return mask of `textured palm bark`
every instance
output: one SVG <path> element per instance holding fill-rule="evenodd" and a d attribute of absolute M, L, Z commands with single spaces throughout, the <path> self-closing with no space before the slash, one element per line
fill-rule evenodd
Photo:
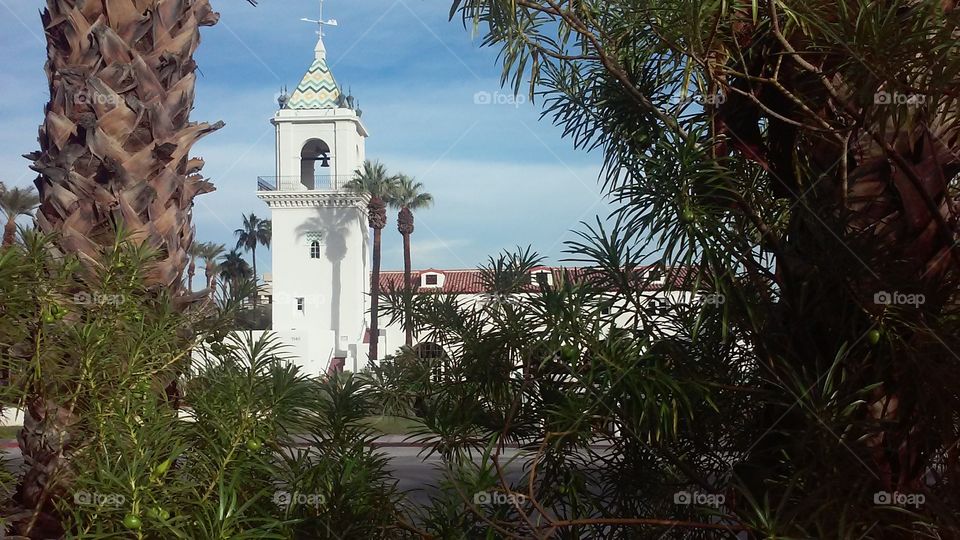
<path fill-rule="evenodd" d="M 379 313 L 380 279 L 382 233 L 387 224 L 386 206 L 382 198 L 378 196 L 372 196 L 368 204 L 368 218 L 370 227 L 374 229 L 371 279 L 370 340 L 368 353 L 370 362 L 374 362 L 378 359 L 379 323 L 378 319 Z"/>
<path fill-rule="evenodd" d="M 61 234 L 60 246 L 64 251 L 78 253 L 87 264 L 94 265 L 102 245 L 112 243 L 117 228 L 123 226 L 133 237 L 160 250 L 161 259 L 149 276 L 149 283 L 175 292 L 182 288 L 181 278 L 188 259 L 187 251 L 194 238 L 191 222 L 193 197 L 215 189 L 199 175 L 204 161 L 189 156 L 192 146 L 202 137 L 220 128 L 222 124 L 195 123 L 188 119 L 194 100 L 196 62 L 192 58 L 200 40 L 199 27 L 214 25 L 219 17 L 205 0 L 48 0 L 42 19 L 46 34 L 48 57 L 46 68 L 51 96 L 39 134 L 40 151 L 26 156 L 34 160 L 32 168 L 41 174 L 36 182 L 42 200 L 36 223 L 43 232 Z"/>
<path fill-rule="evenodd" d="M 2 243 L 3 247 L 10 246 L 15 242 L 16 234 L 16 222 L 14 218 L 8 218 L 4 226 L 4 230 Z"/>
<path fill-rule="evenodd" d="M 147 243 L 159 252 L 159 261 L 147 274 L 147 284 L 177 295 L 182 292 L 182 277 L 194 237 L 191 221 L 194 196 L 215 189 L 199 175 L 204 162 L 189 155 L 194 144 L 202 137 L 223 126 L 189 121 L 194 99 L 196 63 L 192 57 L 200 41 L 199 27 L 215 25 L 219 17 L 205 0 L 49 0 L 41 16 L 47 44 L 47 74 L 50 96 L 39 132 L 40 151 L 25 156 L 33 161 L 41 203 L 35 222 L 42 232 L 58 234 L 61 251 L 77 254 L 88 270 L 96 271 L 103 245 L 113 245 L 118 228 L 127 231 L 133 240 Z M 29 538 L 57 538 L 63 534 L 61 518 L 54 505 L 67 495 L 70 475 L 70 433 L 76 414 L 37 392 L 29 399 L 24 427 L 18 438 L 28 470 L 19 484 L 16 499 L 22 511 L 13 522 L 16 533 Z"/>
<path fill-rule="evenodd" d="M 413 328 L 411 322 L 411 316 L 409 303 L 412 299 L 412 290 L 413 286 L 412 281 L 411 244 L 410 246 L 411 236 L 415 229 L 414 216 L 412 212 L 409 208 L 405 207 L 400 210 L 398 217 L 398 230 L 401 234 L 403 239 L 404 271 L 404 286 L 405 300 L 407 303 L 404 316 L 405 344 L 408 348 L 413 346 Z"/>
<path fill-rule="evenodd" d="M 206 287 L 212 297 L 215 292 L 215 287 L 217 276 L 217 265 L 215 260 L 211 260 L 206 263 L 205 268 Z"/>
<path fill-rule="evenodd" d="M 829 255 L 852 249 L 832 242 L 855 241 L 864 266 L 856 275 L 827 277 L 835 287 L 852 291 L 858 304 L 867 307 L 879 321 L 885 306 L 875 304 L 873 295 L 880 290 L 921 293 L 939 303 L 954 297 L 960 271 L 957 195 L 948 188 L 960 171 L 960 113 L 956 100 L 940 101 L 936 108 L 924 104 L 903 108 L 898 124 L 883 104 L 864 103 L 837 58 L 811 51 L 804 37 L 782 35 L 777 25 L 758 39 L 749 15 L 744 13 L 736 35 L 740 47 L 753 51 L 742 64 L 724 50 L 713 53 L 713 81 L 721 88 L 737 88 L 714 113 L 715 134 L 723 142 L 715 150 L 725 156 L 733 148 L 768 171 L 772 192 L 793 202 L 792 224 L 780 240 L 777 274 L 785 298 L 803 299 L 804 289 L 825 279 L 817 268 L 829 267 Z M 914 399 L 897 389 L 910 385 L 910 376 L 893 368 L 882 376 L 886 384 L 876 390 L 864 415 L 878 427 L 862 438 L 885 490 L 909 492 L 918 487 L 939 439 Z M 841 323 L 838 313 L 824 313 L 806 320 L 790 309 L 799 302 L 781 302 L 784 337 L 783 357 L 803 357 L 806 336 L 817 336 L 827 345 L 832 323 Z M 777 80 L 777 86 L 739 80 L 724 69 L 729 61 L 734 71 Z M 758 443 L 754 455 L 767 453 L 772 457 L 782 442 L 771 433 Z M 771 416 L 784 428 L 803 423 L 799 414 L 774 411 Z M 834 133 L 817 134 L 783 119 L 806 125 L 833 127 Z M 904 333 L 897 337 L 918 347 L 923 336 Z M 803 96 L 811 107 L 804 111 L 792 98 Z M 819 353 L 812 348 L 803 363 Z M 955 2 L 944 2 L 945 10 L 952 10 Z M 841 235 L 829 230 L 837 224 Z M 938 96 L 925 96 L 928 103 Z M 766 122 L 766 134 L 759 126 Z"/>

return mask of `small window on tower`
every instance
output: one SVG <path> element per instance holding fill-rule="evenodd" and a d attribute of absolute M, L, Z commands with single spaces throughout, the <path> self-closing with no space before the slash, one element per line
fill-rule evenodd
<path fill-rule="evenodd" d="M 310 245 L 310 259 L 319 259 L 321 256 L 320 242 L 317 240 L 313 240 Z"/>
<path fill-rule="evenodd" d="M 305 312 L 305 299 L 301 297 L 297 297 L 299 298 L 296 298 L 297 310 L 301 312 Z"/>
<path fill-rule="evenodd" d="M 435 274 L 429 274 L 425 276 L 425 284 L 428 285 L 437 285 L 438 283 L 438 276 Z"/>

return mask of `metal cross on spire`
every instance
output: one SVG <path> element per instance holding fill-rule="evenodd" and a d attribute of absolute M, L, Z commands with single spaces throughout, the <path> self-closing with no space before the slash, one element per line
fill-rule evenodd
<path fill-rule="evenodd" d="M 324 26 L 338 26 L 338 22 L 334 19 L 324 20 L 323 15 L 323 8 L 324 0 L 319 0 L 319 18 L 315 20 L 307 18 L 301 18 L 301 22 L 302 21 L 313 23 L 319 25 L 318 34 L 322 39 L 323 35 L 323 30 Z"/>

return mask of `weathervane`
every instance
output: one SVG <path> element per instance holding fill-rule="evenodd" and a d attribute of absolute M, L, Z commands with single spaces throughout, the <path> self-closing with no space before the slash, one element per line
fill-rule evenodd
<path fill-rule="evenodd" d="M 338 26 L 338 22 L 334 19 L 324 20 L 323 17 L 323 8 L 324 0 L 319 0 L 320 8 L 320 12 L 319 19 L 315 20 L 307 18 L 301 18 L 301 22 L 302 21 L 313 23 L 319 26 L 318 34 L 322 39 L 323 35 L 323 30 L 324 26 Z"/>

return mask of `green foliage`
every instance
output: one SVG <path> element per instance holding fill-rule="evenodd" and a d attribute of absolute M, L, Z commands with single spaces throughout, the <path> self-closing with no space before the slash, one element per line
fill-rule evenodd
<path fill-rule="evenodd" d="M 427 393 L 443 406 L 425 406 L 425 422 L 441 435 L 444 457 L 481 446 L 474 433 L 536 444 L 526 512 L 497 523 L 503 529 L 566 537 L 733 537 L 737 531 L 770 538 L 952 538 L 960 528 L 957 493 L 960 422 L 958 315 L 958 103 L 952 90 L 960 80 L 956 34 L 959 12 L 951 2 L 800 2 L 456 0 L 450 12 L 500 50 L 504 83 L 519 91 L 525 86 L 578 148 L 601 150 L 605 159 L 604 186 L 617 206 L 609 221 L 583 225 L 581 237 L 569 245 L 571 260 L 595 271 L 484 308 L 433 295 L 414 303 L 416 326 L 449 350 L 452 382 Z M 494 300 L 523 273 L 520 253 L 502 258 L 487 286 Z M 680 273 L 666 280 L 668 306 L 653 307 L 643 277 L 646 264 Z M 671 494 L 683 491 L 725 495 L 723 507 L 674 504 Z M 924 498 L 923 504 L 890 503 L 887 493 Z M 883 292 L 923 301 L 884 302 Z M 587 441 L 612 443 L 610 452 L 594 451 Z M 923 101 L 889 102 L 898 95 L 919 96 Z"/>
<path fill-rule="evenodd" d="M 26 406 L 31 413 L 20 446 L 49 474 L 39 486 L 49 495 L 50 506 L 40 506 L 33 531 L 44 530 L 44 537 L 93 538 L 294 538 L 389 537 L 400 498 L 385 472 L 385 459 L 370 448 L 371 431 L 359 422 L 373 409 L 365 383 L 355 379 L 314 380 L 285 359 L 282 348 L 270 334 L 230 333 L 240 302 L 234 298 L 202 298 L 198 304 L 178 307 L 172 299 L 141 285 L 154 257 L 142 248 L 119 239 L 93 276 L 84 275 L 77 260 L 53 256 L 48 239 L 28 232 L 22 245 L 0 250 L 3 302 L 0 324 L 3 366 L 10 370 L 11 385 L 3 388 L 4 405 Z M 30 496 L 19 492 L 16 502 L 4 498 L 4 515 L 20 531 L 26 526 L 23 512 L 12 512 Z M 282 493 L 315 494 L 323 505 L 290 505 Z M 0 475 L 0 495 L 10 496 L 15 478 Z M 64 457 L 51 460 L 50 447 Z M 173 380 L 179 390 L 171 394 Z"/>
<path fill-rule="evenodd" d="M 348 373 L 321 380 L 315 389 L 317 393 L 310 429 L 303 440 L 308 446 L 286 455 L 278 478 L 286 486 L 284 494 L 291 500 L 285 515 L 302 520 L 295 528 L 297 538 L 394 538 L 398 534 L 391 530 L 397 519 L 396 509 L 401 499 L 394 482 L 386 471 L 387 458 L 371 446 L 376 434 L 363 421 L 374 410 L 368 383 Z"/>

